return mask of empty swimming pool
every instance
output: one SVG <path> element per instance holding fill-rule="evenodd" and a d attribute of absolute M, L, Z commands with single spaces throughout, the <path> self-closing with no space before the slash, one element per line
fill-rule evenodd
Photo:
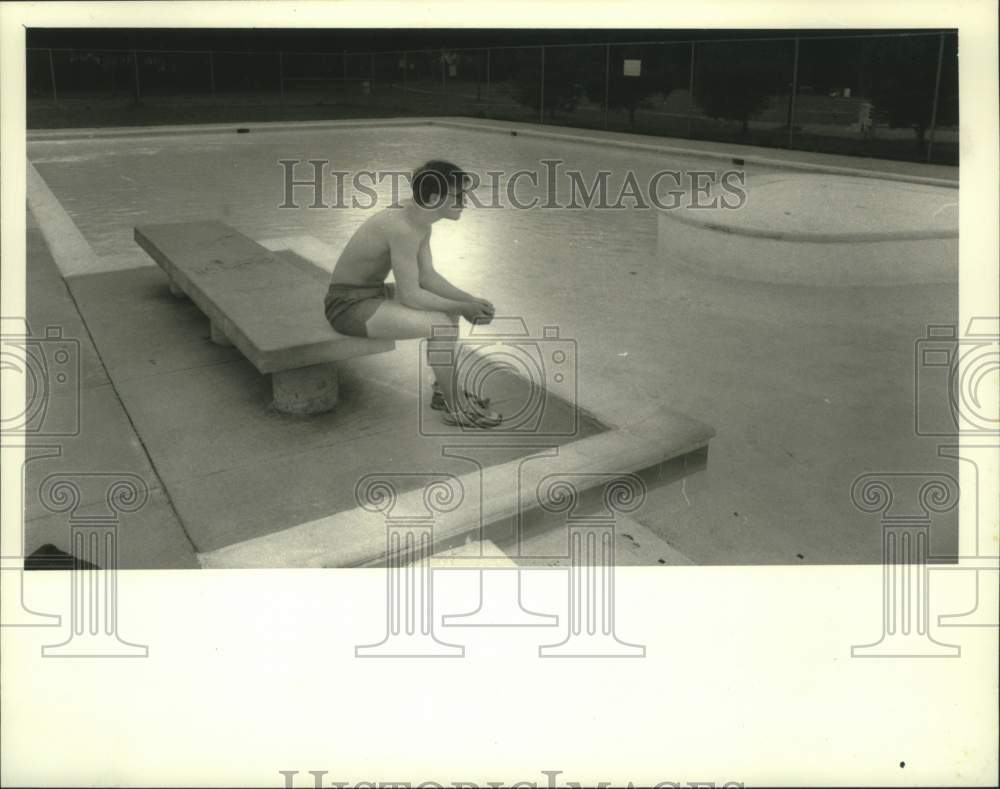
<path fill-rule="evenodd" d="M 638 519 L 699 563 L 872 562 L 881 560 L 880 534 L 871 517 L 851 507 L 850 481 L 869 468 L 910 467 L 928 451 L 913 432 L 913 344 L 929 323 L 953 323 L 958 316 L 956 284 L 831 288 L 735 281 L 681 265 L 657 252 L 657 209 L 640 209 L 627 200 L 619 207 L 546 207 L 545 174 L 555 160 L 563 171 L 577 170 L 588 185 L 605 170 L 612 204 L 631 172 L 640 188 L 661 170 L 718 172 L 720 161 L 618 147 L 596 134 L 593 141 L 542 139 L 496 131 L 417 124 L 236 130 L 84 139 L 38 139 L 29 142 L 29 157 L 107 270 L 152 265 L 131 242 L 135 224 L 219 218 L 256 240 L 309 236 L 325 244 L 326 259 L 313 261 L 330 269 L 341 246 L 369 213 L 364 207 L 310 208 L 310 188 L 296 188 L 297 208 L 285 208 L 285 161 L 301 161 L 294 174 L 301 181 L 311 174 L 307 161 L 322 160 L 334 171 L 407 171 L 430 158 L 447 158 L 477 173 L 501 172 L 476 193 L 485 204 L 520 172 L 539 173 L 539 186 L 518 175 L 513 192 L 523 204 L 539 197 L 534 208 L 472 206 L 459 221 L 434 229 L 435 265 L 460 286 L 491 298 L 500 314 L 520 316 L 533 334 L 553 325 L 577 344 L 579 388 L 600 408 L 641 410 L 660 402 L 716 427 L 711 467 L 682 490 L 675 486 L 656 492 Z M 364 380 L 398 384 L 397 365 L 384 357 L 359 365 Z M 933 534 L 935 552 L 954 550 L 955 524 Z M 387 179 L 373 187 L 379 206 L 391 198 L 392 185 Z M 747 183 L 779 168 L 745 166 Z"/>

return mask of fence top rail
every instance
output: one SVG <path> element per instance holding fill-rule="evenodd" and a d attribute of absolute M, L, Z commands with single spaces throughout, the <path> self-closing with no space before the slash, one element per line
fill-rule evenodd
<path fill-rule="evenodd" d="M 26 51 L 51 52 L 133 53 L 150 54 L 247 55 L 271 56 L 280 55 L 323 56 L 363 56 L 521 49 L 647 46 L 689 44 L 792 41 L 797 38 L 808 40 L 895 38 L 946 35 L 958 35 L 955 29 L 929 29 L 924 31 L 855 34 L 801 35 L 735 38 L 706 38 L 679 40 L 665 40 L 508 45 L 465 47 L 434 47 L 422 49 L 402 49 L 367 51 L 309 51 L 305 52 L 282 50 L 229 50 L 207 49 L 195 50 L 132 48 L 121 49 L 96 47 L 26 47 Z"/>
<path fill-rule="evenodd" d="M 221 55 L 225 54 L 240 55 L 266 55 L 271 56 L 290 53 L 279 50 L 253 50 L 237 51 L 212 49 L 198 50 L 135 48 L 122 49 L 99 47 L 26 47 L 26 51 L 55 52 L 72 52 L 137 54 L 174 54 Z M 333 55 L 342 56 L 344 52 L 294 52 L 290 54 L 313 55 Z"/>

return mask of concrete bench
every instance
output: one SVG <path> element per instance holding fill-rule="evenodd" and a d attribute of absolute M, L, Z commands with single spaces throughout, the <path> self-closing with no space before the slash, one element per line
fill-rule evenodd
<path fill-rule="evenodd" d="M 172 294 L 189 297 L 210 320 L 212 341 L 224 345 L 234 345 L 263 374 L 271 374 L 274 408 L 287 414 L 313 414 L 332 410 L 338 399 L 337 361 L 395 349 L 394 341 L 349 337 L 336 333 L 326 320 L 323 309 L 324 288 L 312 276 L 218 220 L 138 226 L 134 231 L 134 239 L 168 275 Z"/>

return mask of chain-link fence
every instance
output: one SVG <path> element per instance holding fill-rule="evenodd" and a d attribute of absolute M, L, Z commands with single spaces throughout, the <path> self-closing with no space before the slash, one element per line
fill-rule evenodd
<path fill-rule="evenodd" d="M 412 116 L 464 116 L 947 164 L 958 164 L 958 90 L 957 31 L 930 31 L 917 33 L 813 36 L 772 38 L 379 52 L 328 53 L 29 49 L 27 55 L 29 120 L 84 105 L 95 110 L 130 106 L 172 108 L 249 106 L 315 108 L 316 117 L 405 115 Z"/>

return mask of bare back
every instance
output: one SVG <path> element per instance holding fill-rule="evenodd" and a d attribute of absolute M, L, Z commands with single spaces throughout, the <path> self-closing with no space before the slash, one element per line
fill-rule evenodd
<path fill-rule="evenodd" d="M 383 283 L 391 270 L 390 237 L 402 234 L 412 235 L 418 245 L 423 243 L 430 230 L 422 230 L 407 221 L 403 210 L 389 207 L 382 210 L 368 219 L 356 230 L 339 257 L 332 274 L 332 283 L 362 285 Z"/>

